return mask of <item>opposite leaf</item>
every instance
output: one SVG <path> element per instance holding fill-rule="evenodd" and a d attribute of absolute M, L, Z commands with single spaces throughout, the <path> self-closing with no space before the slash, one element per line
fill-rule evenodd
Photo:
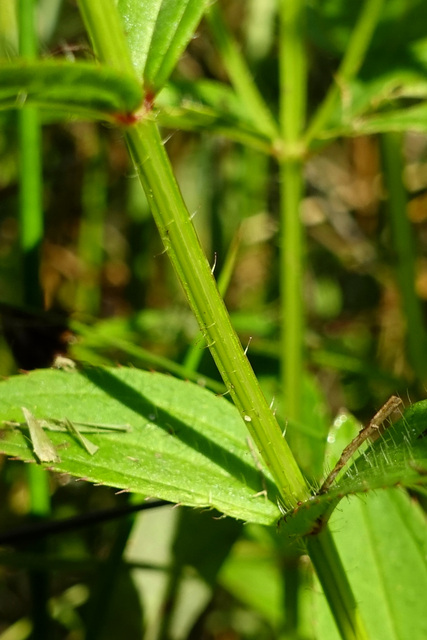
<path fill-rule="evenodd" d="M 134 77 L 125 75 L 107 67 L 88 63 L 72 63 L 58 60 L 49 61 L 6 63 L 0 67 L 0 109 L 20 108 L 26 104 L 33 104 L 43 108 L 48 108 L 87 118 L 108 119 L 113 120 L 134 112 L 142 103 L 142 89 Z"/>
<path fill-rule="evenodd" d="M 289 513 L 285 515 L 284 531 L 289 535 L 300 535 L 314 532 L 326 522 L 337 505 L 343 497 L 395 486 L 418 487 L 427 485 L 427 400 L 415 404 L 406 410 L 402 418 L 394 424 L 371 445 L 360 454 L 338 482 L 334 483 L 326 493 L 318 493 Z"/>

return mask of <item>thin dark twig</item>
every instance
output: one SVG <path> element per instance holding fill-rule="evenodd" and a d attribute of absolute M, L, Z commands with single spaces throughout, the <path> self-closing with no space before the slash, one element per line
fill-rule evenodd
<path fill-rule="evenodd" d="M 380 428 L 382 424 L 402 403 L 401 399 L 396 396 L 391 396 L 388 400 L 375 415 L 366 427 L 364 427 L 343 451 L 338 461 L 333 469 L 323 483 L 318 493 L 320 494 L 324 493 L 330 488 L 341 469 L 343 468 L 354 454 L 368 438 L 375 439 L 380 436 Z"/>
<path fill-rule="evenodd" d="M 130 504 L 108 509 L 101 510 L 90 513 L 79 515 L 66 519 L 35 522 L 0 534 L 0 545 L 16 545 L 40 539 L 50 535 L 55 535 L 72 531 L 89 526 L 120 518 L 126 515 L 139 511 L 156 508 L 161 506 L 174 504 L 164 500 L 152 500 L 152 501 L 135 504 Z"/>

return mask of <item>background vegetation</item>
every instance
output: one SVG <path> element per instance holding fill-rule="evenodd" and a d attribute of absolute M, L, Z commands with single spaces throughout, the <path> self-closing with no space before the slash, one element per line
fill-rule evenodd
<path fill-rule="evenodd" d="M 304 56 L 295 44 L 285 52 L 286 70 L 308 87 L 307 94 L 295 85 L 289 106 L 283 105 L 283 39 L 278 34 L 280 3 L 233 0 L 214 5 L 202 21 L 169 81 L 156 97 L 155 115 L 184 198 L 242 344 L 302 470 L 314 489 L 358 428 L 356 419 L 366 424 L 391 394 L 400 394 L 406 406 L 424 398 L 427 369 L 424 315 L 427 296 L 427 107 L 427 10 L 422 0 L 354 3 L 332 0 L 306 3 L 304 15 Z M 48 490 L 25 464 L 1 459 L 1 531 L 0 638 L 116 638 L 328 638 L 339 637 L 306 554 L 275 527 L 275 498 L 264 506 L 261 495 L 251 524 L 207 512 L 164 506 L 103 521 L 104 509 L 117 516 L 138 506 L 143 498 L 51 473 Z M 222 394 L 226 390 L 171 266 L 124 142 L 125 131 L 111 118 L 97 123 L 92 113 L 64 117 L 75 84 L 64 107 L 11 109 L 10 96 L 0 93 L 0 288 L 4 334 L 0 339 L 0 374 L 6 378 L 20 369 L 49 368 L 53 349 L 90 365 L 123 365 L 168 373 Z M 426 638 L 422 600 L 427 586 L 425 514 L 425 489 L 410 481 L 411 493 L 394 488 L 344 502 L 330 524 L 371 638 Z M 19 40 L 32 4 L 3 2 L 0 8 L 0 52 L 5 63 L 18 56 L 97 62 L 75 2 L 39 0 L 37 38 Z M 18 532 L 22 524 L 45 519 L 70 519 L 67 532 Z M 190 389 L 180 402 L 197 411 L 205 399 Z M 185 394 L 184 388 L 162 378 L 164 394 Z M 99 515 L 89 524 L 72 518 L 91 511 Z M 42 191 L 33 166 L 42 157 Z M 373 483 L 366 488 L 395 485 L 400 479 Z M 187 476 L 188 490 L 197 495 L 193 477 Z M 37 388 L 25 392 L 37 405 Z M 200 431 L 215 424 L 202 417 Z M 111 424 L 123 423 L 119 408 Z M 254 448 L 251 465 L 261 465 Z M 153 496 L 179 501 L 161 491 Z M 411 471 L 425 477 L 425 467 Z M 286 150 L 270 144 L 277 138 Z"/>

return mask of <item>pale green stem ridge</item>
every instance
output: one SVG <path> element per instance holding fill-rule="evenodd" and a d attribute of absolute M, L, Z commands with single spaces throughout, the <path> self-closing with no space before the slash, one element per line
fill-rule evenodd
<path fill-rule="evenodd" d="M 352 33 L 343 59 L 335 76 L 335 80 L 331 85 L 326 96 L 313 117 L 304 138 L 307 148 L 313 139 L 318 135 L 326 124 L 337 104 L 340 94 L 344 94 L 348 84 L 356 75 L 361 67 L 372 38 L 374 31 L 381 16 L 384 0 L 366 0 L 355 28 Z"/>

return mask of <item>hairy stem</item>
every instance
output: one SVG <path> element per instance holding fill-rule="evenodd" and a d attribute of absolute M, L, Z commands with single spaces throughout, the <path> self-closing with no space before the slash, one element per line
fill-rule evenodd
<path fill-rule="evenodd" d="M 148 200 L 163 243 L 225 384 L 267 466 L 272 474 L 284 502 L 289 506 L 309 497 L 309 490 L 276 420 L 268 405 L 232 325 L 227 311 L 219 292 L 209 264 L 202 250 L 189 214 L 176 181 L 156 124 L 147 117 L 126 130 L 126 139 L 137 171 Z M 121 38 L 125 44 L 124 35 L 117 26 L 121 23 L 115 4 L 110 0 L 103 2 L 103 10 L 110 14 L 110 21 L 115 16 L 114 39 L 102 21 L 96 21 L 96 10 L 99 5 L 99 0 L 79 0 L 79 5 L 99 58 L 118 69 L 123 69 L 123 61 L 120 56 L 121 42 L 115 50 L 116 38 Z"/>

